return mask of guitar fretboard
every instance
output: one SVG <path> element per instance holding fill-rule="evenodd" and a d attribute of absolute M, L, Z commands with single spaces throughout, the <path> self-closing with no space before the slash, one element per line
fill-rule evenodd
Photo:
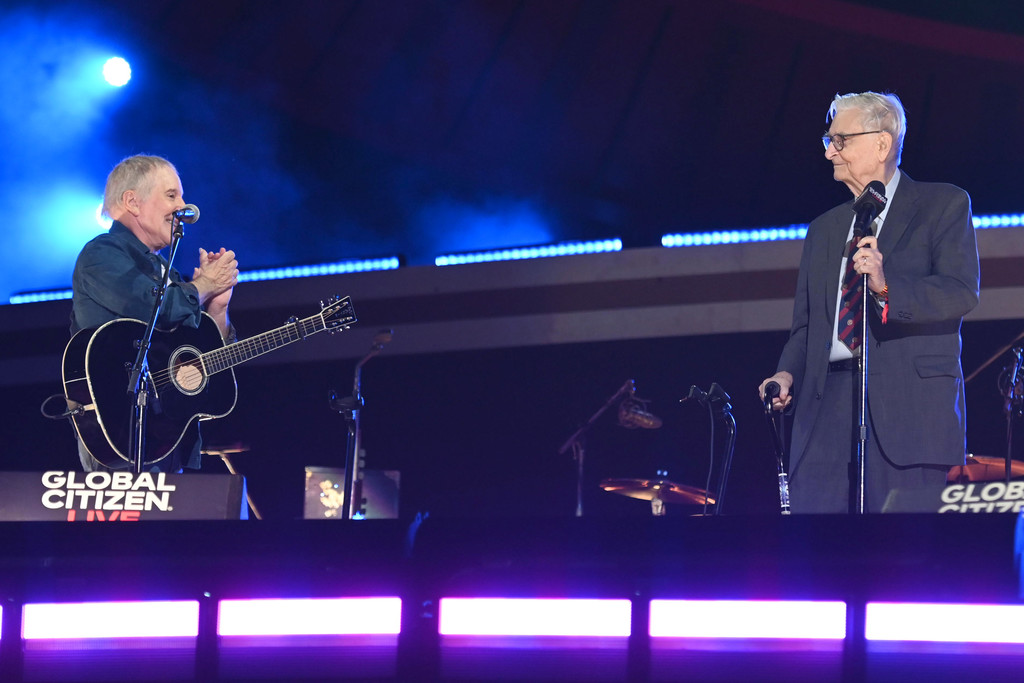
<path fill-rule="evenodd" d="M 254 358 L 327 329 L 320 314 L 308 318 L 294 322 L 255 336 L 206 353 L 201 356 L 202 361 L 208 375 L 217 373 Z"/>

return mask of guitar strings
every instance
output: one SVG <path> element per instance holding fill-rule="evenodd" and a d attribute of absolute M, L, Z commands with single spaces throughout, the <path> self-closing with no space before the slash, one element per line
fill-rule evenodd
<path fill-rule="evenodd" d="M 315 315 L 242 341 L 204 353 L 187 361 L 150 373 L 150 380 L 154 387 L 161 388 L 174 383 L 173 375 L 183 368 L 191 367 L 197 369 L 205 378 L 216 374 L 241 362 L 314 334 L 320 331 L 314 322 L 322 316 Z M 274 339 L 276 343 L 265 348 L 263 341 Z M 249 352 L 242 353 L 239 349 L 245 349 Z M 210 363 L 203 363 L 204 359 L 209 359 Z M 208 372 L 205 368 L 214 368 Z"/>

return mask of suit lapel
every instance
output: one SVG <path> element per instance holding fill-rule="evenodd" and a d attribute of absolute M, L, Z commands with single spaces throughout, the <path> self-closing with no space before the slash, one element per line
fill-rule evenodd
<path fill-rule="evenodd" d="M 821 289 L 825 296 L 825 309 L 828 320 L 834 320 L 836 313 L 836 307 L 839 284 L 840 271 L 852 219 L 852 212 L 848 216 L 849 220 L 843 218 L 849 214 L 844 211 L 836 211 L 830 223 L 826 227 L 828 231 L 825 266 L 825 271 L 822 275 L 824 283 Z"/>
<path fill-rule="evenodd" d="M 880 234 L 878 247 L 884 256 L 892 253 L 901 240 L 917 211 L 917 205 L 918 193 L 914 182 L 901 170 L 902 176 L 893 197 Z"/>

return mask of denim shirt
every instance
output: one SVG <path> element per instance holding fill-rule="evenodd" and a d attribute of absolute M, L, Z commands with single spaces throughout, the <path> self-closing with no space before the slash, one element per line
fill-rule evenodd
<path fill-rule="evenodd" d="M 120 318 L 134 318 L 146 324 L 151 316 L 157 289 L 162 279 L 167 260 L 151 251 L 123 224 L 115 220 L 108 233 L 99 235 L 87 243 L 79 254 L 72 276 L 73 300 L 71 319 L 71 334 L 83 329 L 96 327 Z M 169 282 L 157 321 L 158 330 L 171 330 L 181 324 L 197 329 L 201 319 L 201 307 L 196 286 L 183 281 L 179 272 L 172 268 Z M 194 442 L 186 438 L 154 470 L 178 472 L 182 466 L 197 469 L 201 466 L 201 439 Z M 88 472 L 99 466 L 87 452 L 82 456 L 80 447 L 80 456 Z"/>
<path fill-rule="evenodd" d="M 150 252 L 144 244 L 120 222 L 114 221 L 108 233 L 99 235 L 86 244 L 79 255 L 72 275 L 73 303 L 71 318 L 71 334 L 83 329 L 96 327 L 119 318 L 132 318 L 145 322 L 149 320 L 155 300 L 155 294 L 167 263 L 163 257 Z M 179 272 L 172 268 L 169 283 L 157 322 L 159 329 L 170 330 L 181 323 L 197 329 L 201 316 L 201 308 L 197 290 L 191 283 L 183 282 Z"/>

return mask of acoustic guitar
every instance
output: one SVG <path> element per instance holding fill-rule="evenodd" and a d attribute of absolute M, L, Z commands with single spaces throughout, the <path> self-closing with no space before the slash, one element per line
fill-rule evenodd
<path fill-rule="evenodd" d="M 328 300 L 317 314 L 301 320 L 293 319 L 283 326 L 234 343 L 224 344 L 215 320 L 203 312 L 198 329 L 181 326 L 169 332 L 154 331 L 148 358 L 149 371 L 144 463 L 153 464 L 168 456 L 187 434 L 198 429 L 198 421 L 224 417 L 232 411 L 237 399 L 237 385 L 232 367 L 325 330 L 332 333 L 348 329 L 357 319 L 349 296 Z M 80 330 L 70 340 L 63 355 L 63 384 L 75 430 L 94 459 L 109 467 L 123 467 L 125 462 L 132 463 L 131 440 L 133 429 L 134 396 L 128 392 L 128 381 L 146 325 L 135 319 L 116 319 L 97 328 Z"/>

